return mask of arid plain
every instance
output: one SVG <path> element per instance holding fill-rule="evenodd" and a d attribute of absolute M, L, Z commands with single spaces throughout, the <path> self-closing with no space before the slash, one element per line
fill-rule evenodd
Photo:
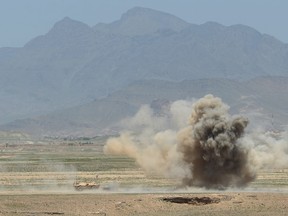
<path fill-rule="evenodd" d="M 288 169 L 274 170 L 262 170 L 258 174 L 257 179 L 246 188 L 221 190 L 206 190 L 199 188 L 181 188 L 181 181 L 177 179 L 166 179 L 154 173 L 147 174 L 131 159 L 119 156 L 107 156 L 102 153 L 105 138 L 95 138 L 87 140 L 80 139 L 76 140 L 49 140 L 29 142 L 15 141 L 1 144 L 0 169 L 1 173 L 0 180 L 0 215 L 104 215 L 216 215 L 287 215 L 288 207 Z M 75 184 L 97 185 L 97 187 L 91 187 L 75 188 Z"/>

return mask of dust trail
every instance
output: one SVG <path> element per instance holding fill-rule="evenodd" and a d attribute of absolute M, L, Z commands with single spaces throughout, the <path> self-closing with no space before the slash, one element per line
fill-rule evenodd
<path fill-rule="evenodd" d="M 109 139 L 104 147 L 104 152 L 108 154 L 121 155 L 126 155 L 135 159 L 140 166 L 146 171 L 152 173 L 162 175 L 166 177 L 181 178 L 181 176 L 186 176 L 190 173 L 188 165 L 183 161 L 180 153 L 177 148 L 177 131 L 187 125 L 187 118 L 191 111 L 192 102 L 185 101 L 181 101 L 177 101 L 171 104 L 168 112 L 164 115 L 155 115 L 152 108 L 146 105 L 140 108 L 140 109 L 136 115 L 130 119 L 126 119 L 123 123 L 123 125 L 130 130 L 122 132 L 119 137 Z"/>
<path fill-rule="evenodd" d="M 136 160 L 138 164 L 148 172 L 152 172 L 167 177 L 180 178 L 184 185 L 218 189 L 223 189 L 229 187 L 243 187 L 256 178 L 257 170 L 264 167 L 280 167 L 287 166 L 288 145 L 285 139 L 276 140 L 269 135 L 256 132 L 251 132 L 245 135 L 244 133 L 248 123 L 248 119 L 240 116 L 233 116 L 229 115 L 229 107 L 223 103 L 221 99 L 212 95 L 207 95 L 195 102 L 179 101 L 170 104 L 169 109 L 165 108 L 165 115 L 159 116 L 154 114 L 152 109 L 148 106 L 142 107 L 139 111 L 132 119 L 128 119 L 125 123 L 129 131 L 124 132 L 117 138 L 109 139 L 104 147 L 104 152 L 108 154 L 118 154 L 126 155 Z M 190 115 L 189 123 L 186 121 Z"/>

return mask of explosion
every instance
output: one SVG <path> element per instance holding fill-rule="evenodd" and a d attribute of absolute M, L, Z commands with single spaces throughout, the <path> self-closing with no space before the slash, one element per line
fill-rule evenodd
<path fill-rule="evenodd" d="M 178 150 L 183 154 L 183 159 L 190 167 L 191 173 L 191 177 L 186 177 L 183 180 L 186 185 L 191 185 L 204 186 L 208 188 L 220 188 L 232 185 L 238 186 L 242 186 L 253 180 L 255 177 L 255 173 L 251 170 L 250 170 L 248 162 L 249 150 L 243 146 L 240 139 L 244 133 L 244 130 L 248 124 L 248 119 L 241 117 L 237 117 L 233 118 L 228 115 L 228 107 L 224 104 L 222 102 L 220 98 L 213 97 L 212 95 L 207 95 L 194 104 L 189 127 L 179 133 L 179 137 Z"/>
<path fill-rule="evenodd" d="M 182 179 L 183 186 L 198 186 L 207 188 L 222 189 L 229 187 L 243 187 L 256 178 L 256 171 L 268 163 L 266 159 L 277 161 L 277 155 L 273 155 L 273 147 L 267 150 L 267 145 L 262 142 L 265 138 L 257 136 L 254 134 L 245 135 L 244 133 L 248 123 L 248 119 L 240 116 L 229 116 L 229 107 L 223 103 L 221 99 L 212 95 L 207 95 L 193 103 L 182 101 L 176 101 L 170 105 L 170 109 L 166 117 L 153 115 L 153 110 L 146 106 L 141 108 L 137 114 L 131 119 L 126 120 L 125 125 L 131 128 L 131 131 L 122 132 L 119 137 L 109 139 L 104 147 L 105 154 L 126 155 L 135 159 L 138 164 L 146 171 L 156 173 L 168 178 L 177 178 Z M 276 145 L 278 150 L 284 146 L 285 150 L 280 157 L 285 159 L 280 162 L 287 165 L 287 146 L 282 144 Z M 183 120 L 183 115 L 187 117 L 191 115 L 188 123 Z M 266 148 L 262 148 L 264 144 Z"/>

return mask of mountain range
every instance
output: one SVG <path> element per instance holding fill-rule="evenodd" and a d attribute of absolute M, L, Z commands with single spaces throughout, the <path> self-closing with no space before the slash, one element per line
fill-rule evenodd
<path fill-rule="evenodd" d="M 245 109 L 257 109 L 267 116 L 271 115 L 279 125 L 286 125 L 288 104 L 286 94 L 288 90 L 288 45 L 269 35 L 263 34 L 248 26 L 240 25 L 225 26 L 214 22 L 209 22 L 198 25 L 189 23 L 170 14 L 146 8 L 135 7 L 129 10 L 118 20 L 109 24 L 100 23 L 93 26 L 65 17 L 54 25 L 50 31 L 29 41 L 23 48 L 0 48 L 0 100 L 0 129 L 26 132 L 41 135 L 91 135 L 117 131 L 116 123 L 123 118 L 134 114 L 143 103 L 151 104 L 154 100 L 174 100 L 201 97 L 208 93 L 222 97 L 236 112 Z"/>

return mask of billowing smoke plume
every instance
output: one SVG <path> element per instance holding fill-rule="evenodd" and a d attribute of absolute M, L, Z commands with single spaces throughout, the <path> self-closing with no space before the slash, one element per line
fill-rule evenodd
<path fill-rule="evenodd" d="M 143 106 L 133 118 L 124 121 L 129 131 L 121 133 L 120 137 L 109 139 L 104 148 L 104 152 L 108 154 L 126 155 L 135 159 L 138 164 L 146 171 L 156 173 L 163 176 L 182 179 L 182 184 L 190 186 L 202 186 L 208 188 L 225 188 L 231 186 L 239 187 L 244 186 L 256 178 L 256 171 L 261 168 L 269 166 L 278 168 L 287 165 L 288 144 L 285 140 L 277 140 L 271 136 L 255 132 L 249 134 L 244 136 L 244 131 L 248 124 L 248 119 L 238 116 L 230 116 L 228 112 L 230 108 L 218 98 L 211 95 L 207 95 L 194 103 L 185 101 L 177 101 L 171 104 L 168 111 L 166 110 L 165 115 L 157 116 L 149 106 Z"/>
<path fill-rule="evenodd" d="M 189 185 L 196 185 L 215 188 L 224 187 L 231 185 L 241 186 L 246 184 L 255 178 L 255 174 L 249 167 L 248 161 L 249 151 L 242 144 L 240 138 L 241 138 L 248 123 L 248 119 L 241 117 L 237 117 L 233 118 L 228 115 L 228 107 L 224 104 L 222 102 L 220 98 L 213 97 L 212 95 L 207 95 L 194 104 L 190 123 L 190 127 L 180 132 L 179 139 L 179 150 L 183 155 L 183 160 L 190 165 L 191 177 L 185 177 L 184 182 Z"/>

